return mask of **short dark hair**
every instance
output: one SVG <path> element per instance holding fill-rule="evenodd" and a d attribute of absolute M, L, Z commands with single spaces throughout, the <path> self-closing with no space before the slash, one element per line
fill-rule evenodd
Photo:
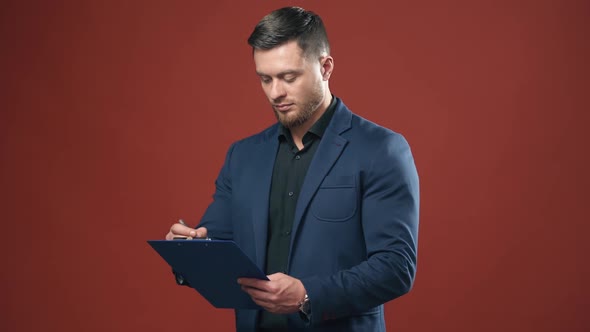
<path fill-rule="evenodd" d="M 319 15 L 299 7 L 286 7 L 275 10 L 261 19 L 248 39 L 248 43 L 253 49 L 268 50 L 293 40 L 296 40 L 304 56 L 309 55 L 315 55 L 319 56 L 323 51 L 330 53 L 330 47 L 325 28 L 322 20 Z"/>

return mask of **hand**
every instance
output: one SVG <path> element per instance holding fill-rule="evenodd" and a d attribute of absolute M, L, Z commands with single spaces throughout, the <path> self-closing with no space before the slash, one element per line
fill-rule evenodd
<path fill-rule="evenodd" d="M 179 237 L 188 239 L 199 238 L 203 238 L 207 237 L 207 230 L 204 226 L 196 229 L 183 225 L 179 223 L 176 223 L 171 226 L 170 231 L 166 235 L 165 240 L 171 240 L 175 238 L 175 237 Z"/>
<path fill-rule="evenodd" d="M 305 297 L 306 291 L 301 281 L 288 275 L 281 273 L 276 273 L 268 276 L 270 281 L 251 278 L 239 278 L 238 282 L 242 287 L 242 289 L 250 295 L 253 301 L 271 313 L 283 314 L 296 313 L 299 309 L 299 304 Z"/>

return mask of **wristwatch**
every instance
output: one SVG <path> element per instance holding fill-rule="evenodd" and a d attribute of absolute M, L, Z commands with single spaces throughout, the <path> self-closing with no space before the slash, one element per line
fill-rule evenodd
<path fill-rule="evenodd" d="M 303 300 L 299 303 L 299 310 L 303 317 L 307 320 L 309 320 L 311 315 L 311 307 L 310 300 L 307 294 L 305 294 L 305 296 Z"/>

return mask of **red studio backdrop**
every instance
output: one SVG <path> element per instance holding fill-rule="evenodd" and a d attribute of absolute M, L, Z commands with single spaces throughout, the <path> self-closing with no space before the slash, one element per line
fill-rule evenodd
<path fill-rule="evenodd" d="M 170 270 L 145 241 L 162 238 L 178 217 L 195 225 L 211 200 L 215 178 L 230 143 L 268 127 L 275 119 L 258 83 L 246 38 L 258 20 L 269 11 L 289 4 L 301 5 L 322 15 L 328 28 L 335 65 L 330 88 L 356 113 L 401 133 L 410 141 L 421 179 L 421 214 L 418 273 L 412 293 L 386 304 L 386 323 L 390 331 L 590 331 L 589 207 L 589 65 L 590 1 L 265 1 L 96 1 L 3 1 L 0 5 L 0 218 L 1 222 L 0 331 L 230 331 L 234 328 L 233 311 L 213 308 L 194 290 L 175 286 Z"/>

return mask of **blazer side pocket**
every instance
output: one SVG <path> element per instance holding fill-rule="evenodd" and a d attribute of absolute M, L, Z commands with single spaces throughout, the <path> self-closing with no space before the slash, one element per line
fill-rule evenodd
<path fill-rule="evenodd" d="M 320 186 L 311 204 L 311 212 L 319 220 L 331 222 L 343 222 L 353 217 L 357 211 L 358 201 L 358 192 L 356 182 L 354 176 L 327 176 Z"/>

